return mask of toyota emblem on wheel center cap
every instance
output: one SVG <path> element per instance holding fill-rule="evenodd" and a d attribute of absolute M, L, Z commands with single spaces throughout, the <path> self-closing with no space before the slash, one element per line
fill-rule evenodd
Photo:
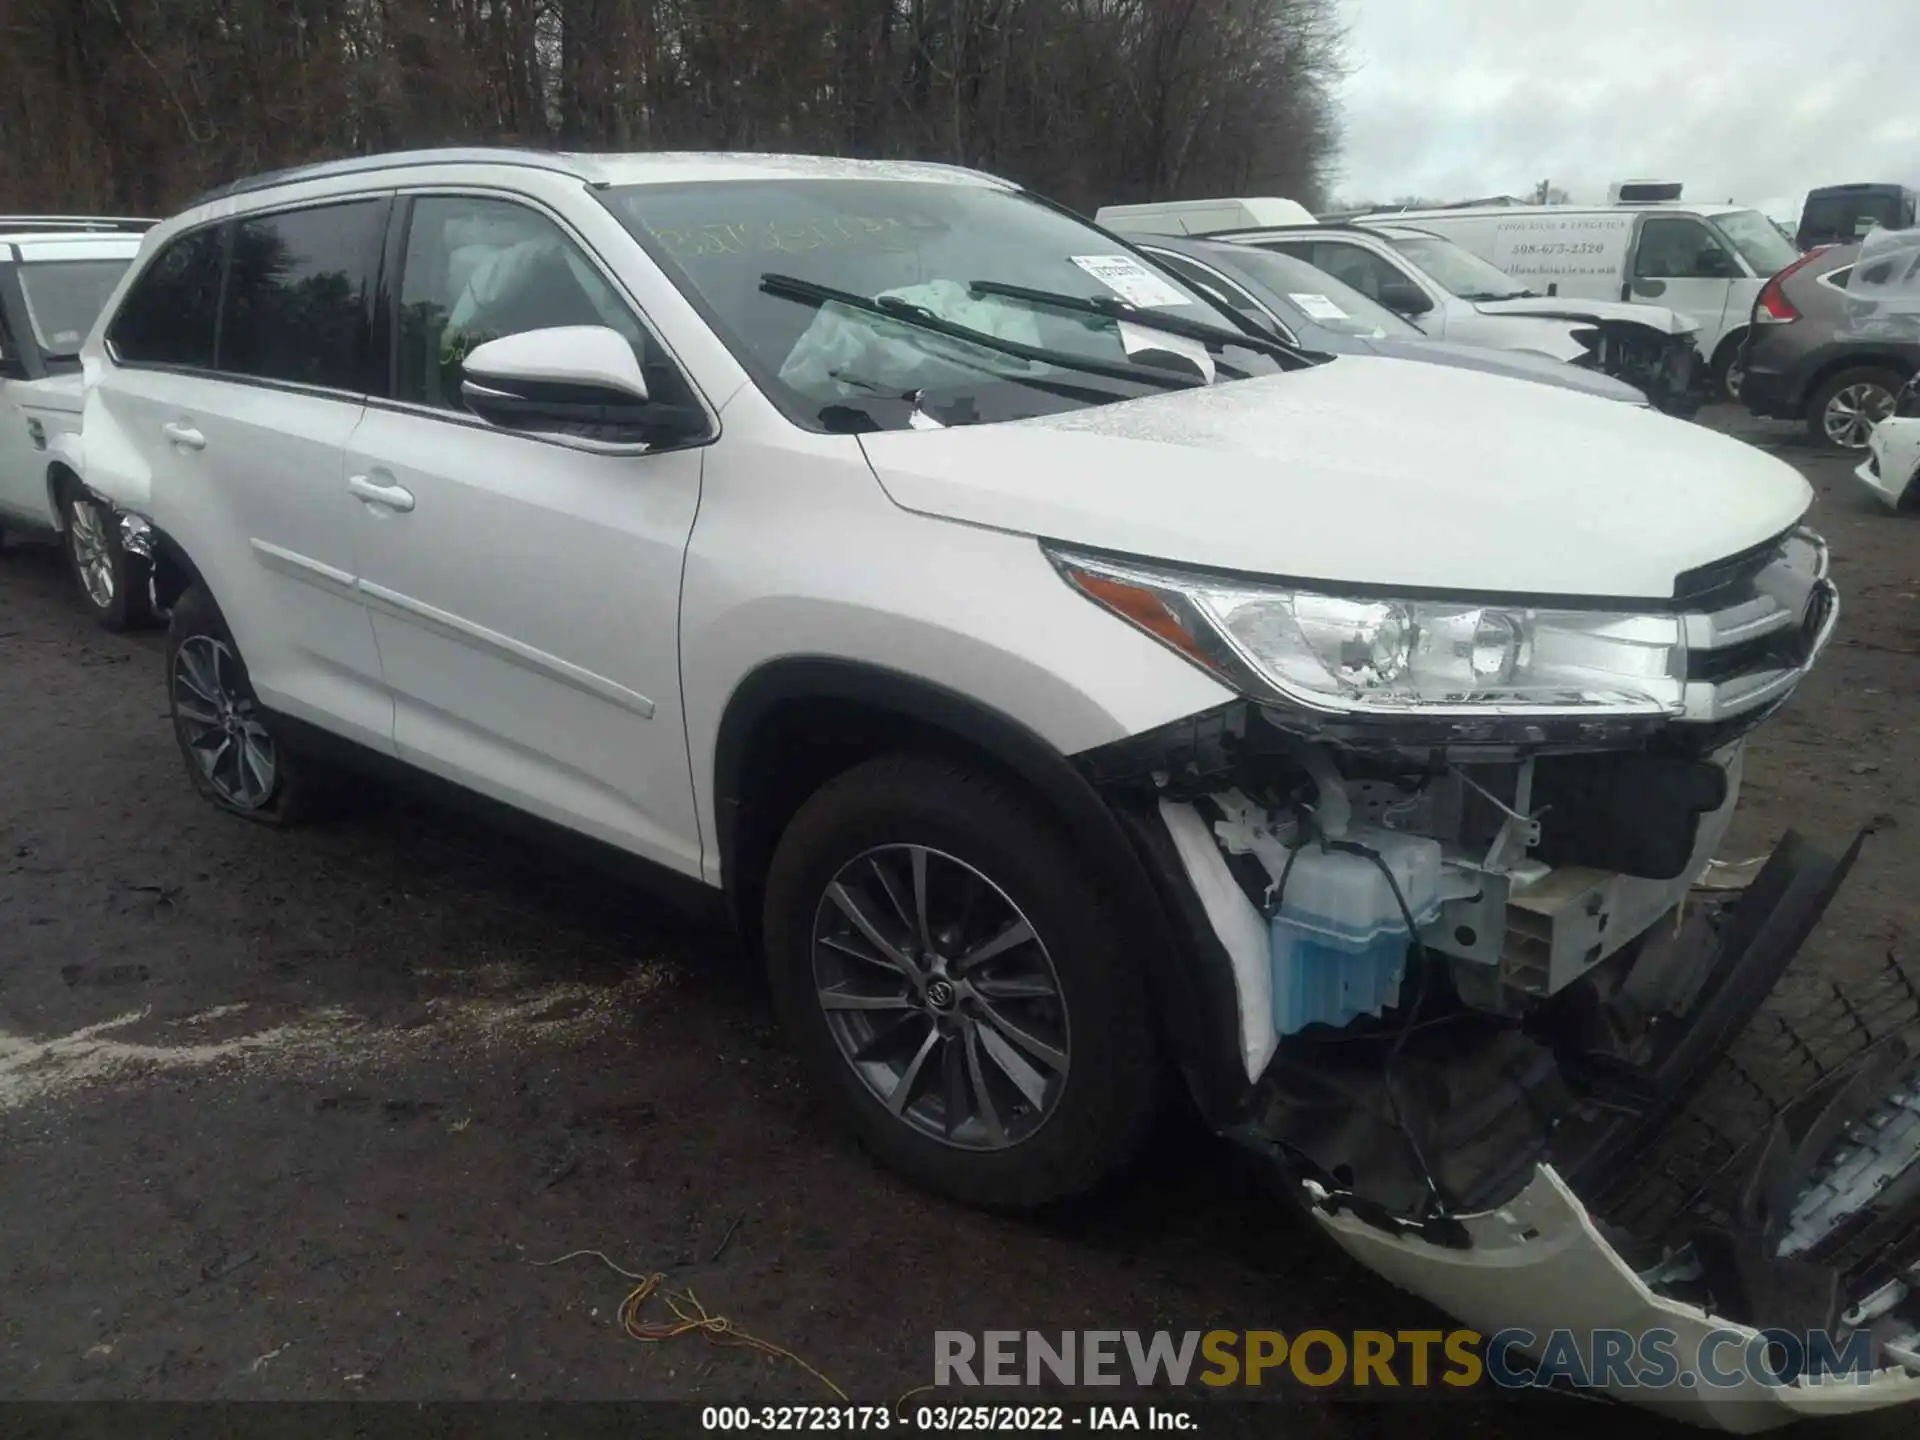
<path fill-rule="evenodd" d="M 952 1007 L 956 998 L 956 989 L 948 979 L 936 977 L 928 983 L 924 996 L 929 1006 L 937 1010 L 946 1010 Z"/>

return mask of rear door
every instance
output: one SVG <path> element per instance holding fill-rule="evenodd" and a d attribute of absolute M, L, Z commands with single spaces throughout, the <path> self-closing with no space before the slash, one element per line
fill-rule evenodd
<path fill-rule="evenodd" d="M 1640 219 L 1621 299 L 1665 306 L 1693 320 L 1700 326 L 1696 342 L 1703 357 L 1711 357 L 1726 330 L 1746 323 L 1746 309 L 1728 315 L 1736 281 L 1746 279 L 1746 269 L 1725 241 L 1697 217 L 1684 214 L 1645 214 Z"/>
<path fill-rule="evenodd" d="M 351 500 L 345 491 L 344 448 L 364 408 L 374 285 L 390 199 L 366 197 L 247 216 L 173 240 L 136 282 L 106 335 L 114 361 L 98 387 L 114 425 L 97 427 L 90 408 L 85 429 L 91 480 L 97 438 L 106 470 L 151 467 L 151 518 L 183 546 L 205 579 L 233 632 L 262 703 L 385 752 L 391 750 L 391 715 L 368 617 L 357 595 Z M 107 481 L 109 496 L 122 499 L 126 487 Z"/>

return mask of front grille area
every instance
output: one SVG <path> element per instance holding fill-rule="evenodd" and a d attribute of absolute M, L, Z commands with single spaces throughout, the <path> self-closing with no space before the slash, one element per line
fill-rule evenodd
<path fill-rule="evenodd" d="M 1838 615 L 1837 594 L 1829 578 L 1826 543 L 1809 530 L 1798 529 L 1762 547 L 1689 573 L 1678 588 L 1687 604 L 1682 616 L 1688 646 L 1683 722 L 1717 725 L 1765 713 L 1787 697 L 1827 643 Z"/>

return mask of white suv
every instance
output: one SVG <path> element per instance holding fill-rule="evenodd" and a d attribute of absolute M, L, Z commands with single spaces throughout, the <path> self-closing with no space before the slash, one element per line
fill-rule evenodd
<path fill-rule="evenodd" d="M 81 483 L 77 438 L 83 401 L 79 346 L 139 249 L 139 236 L 155 222 L 130 218 L 0 216 L 0 529 L 59 535 L 85 604 L 109 628 L 123 628 L 146 615 L 147 579 L 143 560 L 122 550 L 116 517 Z"/>
<path fill-rule="evenodd" d="M 725 907 L 765 958 L 782 1012 L 835 1107 L 881 1158 L 953 1196 L 1030 1207 L 1091 1189 L 1139 1154 L 1174 1074 L 1209 1123 L 1251 1147 L 1351 1252 L 1492 1330 L 1603 1292 L 1615 1325 L 1666 1313 L 1580 1206 L 1626 1206 L 1642 1158 L 1815 921 L 1847 865 L 1790 840 L 1726 926 L 1689 894 L 1732 814 L 1744 734 L 1786 699 L 1831 632 L 1836 604 L 1800 477 L 1760 451 L 1642 409 L 1471 371 L 1308 355 L 1256 333 L 1114 238 L 1000 180 L 942 166 L 776 157 L 429 152 L 338 162 L 240 183 L 163 225 L 87 347 L 86 462 L 91 481 L 150 524 L 169 637 L 171 711 L 192 783 L 234 815 L 279 825 L 320 800 L 340 763 L 442 781 L 610 850 Z M 1637 1243 L 1657 1244 L 1692 1211 L 1642 1207 Z M 1657 1172 L 1705 1162 L 1696 1138 Z"/>

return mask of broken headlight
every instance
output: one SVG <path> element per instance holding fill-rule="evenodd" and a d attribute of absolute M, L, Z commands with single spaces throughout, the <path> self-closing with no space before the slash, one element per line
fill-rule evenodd
<path fill-rule="evenodd" d="M 1254 582 L 1115 560 L 1048 546 L 1049 559 L 1076 589 L 1250 697 L 1348 713 L 1678 715 L 1683 707 L 1685 641 L 1679 616 L 1457 599 L 1338 595 L 1287 584 Z"/>

